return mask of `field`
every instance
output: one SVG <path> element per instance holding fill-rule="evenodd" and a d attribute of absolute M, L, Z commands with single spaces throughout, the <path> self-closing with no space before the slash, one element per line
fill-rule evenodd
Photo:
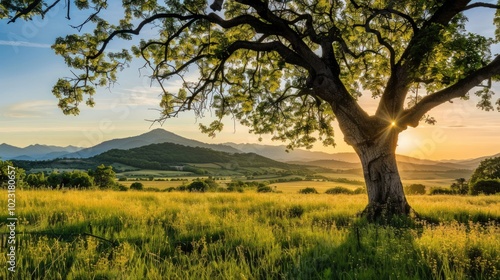
<path fill-rule="evenodd" d="M 19 218 L 17 232 L 17 265 L 15 275 L 3 268 L 0 273 L 0 279 L 297 279 L 499 279 L 500 272 L 500 196 L 483 197 L 431 196 L 408 196 L 410 203 L 425 220 L 415 224 L 402 223 L 399 227 L 370 225 L 355 216 L 366 204 L 366 195 L 305 195 L 286 193 L 279 194 L 235 193 L 172 193 L 89 191 L 45 191 L 17 191 L 16 213 Z M 7 247 L 7 227 L 2 225 L 2 249 Z M 6 263 L 6 254 L 0 254 L 0 262 Z M 1 220 L 6 221 L 7 215 L 2 211 Z M 2 199 L 2 210 L 7 207 Z"/>

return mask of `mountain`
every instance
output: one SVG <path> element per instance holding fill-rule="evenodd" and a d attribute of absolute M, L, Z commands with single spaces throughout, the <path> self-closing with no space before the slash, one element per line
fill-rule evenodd
<path fill-rule="evenodd" d="M 127 150 L 153 144 L 168 143 L 178 144 L 191 147 L 201 147 L 229 153 L 239 153 L 240 151 L 229 146 L 218 144 L 209 144 L 198 141 L 185 138 L 163 129 L 155 129 L 146 133 L 136 136 L 106 141 L 90 148 L 83 149 L 75 153 L 65 155 L 66 158 L 87 158 L 92 157 L 113 149 Z"/>
<path fill-rule="evenodd" d="M 5 144 L 0 144 L 0 158 L 4 159 L 31 160 L 43 160 L 52 159 L 69 153 L 73 153 L 77 151 L 83 149 L 78 147 L 72 146 L 62 147 L 47 145 L 43 145 L 37 144 L 28 146 L 24 148 L 21 148 L 10 145 L 3 143 Z"/>

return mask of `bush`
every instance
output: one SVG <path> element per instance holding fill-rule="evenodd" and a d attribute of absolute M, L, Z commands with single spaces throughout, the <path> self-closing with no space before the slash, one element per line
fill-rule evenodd
<path fill-rule="evenodd" d="M 329 194 L 353 194 L 355 193 L 351 190 L 347 188 L 338 186 L 337 187 L 331 188 L 325 191 L 327 192 L 324 193 Z"/>
<path fill-rule="evenodd" d="M 415 195 L 424 194 L 426 193 L 426 189 L 425 185 L 419 184 L 412 184 L 404 187 L 404 192 L 407 194 L 413 194 Z"/>
<path fill-rule="evenodd" d="M 434 188 L 430 190 L 430 195 L 441 195 L 439 194 L 447 195 L 451 195 L 455 193 L 450 189 L 440 188 Z"/>
<path fill-rule="evenodd" d="M 312 188 L 308 187 L 310 188 L 306 188 L 299 190 L 300 195 L 301 194 L 318 194 L 318 191 L 314 188 Z"/>
<path fill-rule="evenodd" d="M 122 184 L 118 184 L 117 186 L 117 190 L 120 191 L 128 191 L 129 188 L 128 188 Z"/>
<path fill-rule="evenodd" d="M 260 185 L 259 187 L 258 185 L 257 192 L 262 193 L 268 193 L 273 192 L 273 190 L 270 186 L 266 185 Z"/>
<path fill-rule="evenodd" d="M 499 180 L 487 179 L 480 179 L 472 185 L 471 190 L 471 194 L 474 195 L 483 194 L 488 195 L 493 194 L 500 193 L 500 182 Z"/>
<path fill-rule="evenodd" d="M 353 194 L 366 194 L 366 189 L 364 188 L 356 188 L 353 192 Z"/>
<path fill-rule="evenodd" d="M 206 183 L 202 181 L 195 181 L 188 185 L 186 189 L 190 192 L 204 192 L 208 191 L 209 187 L 210 186 Z"/>
<path fill-rule="evenodd" d="M 135 182 L 131 184 L 130 189 L 135 190 L 143 190 L 144 188 L 143 184 L 140 182 Z"/>

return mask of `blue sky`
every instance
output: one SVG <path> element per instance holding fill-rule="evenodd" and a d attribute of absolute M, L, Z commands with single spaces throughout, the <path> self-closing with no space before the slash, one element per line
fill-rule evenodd
<path fill-rule="evenodd" d="M 64 6 L 62 4 L 45 18 L 27 22 L 19 20 L 15 23 L 7 24 L 7 20 L 0 20 L 0 142 L 22 147 L 35 143 L 64 146 L 91 146 L 110 139 L 137 135 L 159 127 L 145 120 L 158 118 L 159 88 L 150 87 L 149 79 L 138 71 L 141 63 L 135 63 L 119 75 L 119 83 L 108 89 L 99 89 L 95 99 L 97 105 L 93 108 L 82 106 L 80 116 L 64 116 L 57 106 L 57 100 L 51 93 L 52 86 L 58 78 L 71 75 L 69 69 L 65 66 L 61 57 L 56 56 L 50 48 L 56 37 L 76 31 L 68 25 L 81 23 L 86 16 L 73 13 L 71 22 L 66 20 Z M 422 125 L 415 129 L 409 129 L 401 135 L 398 152 L 418 157 L 435 159 L 468 158 L 499 153 L 500 133 L 500 113 L 478 111 L 473 100 L 446 104 L 430 113 L 439 121 L 436 126 Z M 192 114 L 187 113 L 178 118 L 169 120 L 164 124 L 163 128 L 185 137 L 213 143 L 230 142 L 257 142 L 258 136 L 247 134 L 248 129 L 239 125 L 234 126 L 232 121 L 228 120 L 225 130 L 213 139 L 199 132 L 197 122 Z M 493 35 L 492 12 L 485 9 L 468 12 L 469 21 L 468 30 Z M 314 150 L 324 150 L 330 152 L 349 152 L 354 151 L 343 142 L 343 137 L 337 128 L 336 133 L 337 147 L 326 149 L 319 144 Z M 359 100 L 368 111 L 372 111 L 377 104 L 367 95 Z M 179 85 L 174 81 L 168 87 L 174 89 Z M 264 144 L 281 144 L 269 142 L 264 136 Z M 121 47 L 122 42 L 115 42 L 115 47 Z M 209 117 L 200 121 L 208 123 Z"/>

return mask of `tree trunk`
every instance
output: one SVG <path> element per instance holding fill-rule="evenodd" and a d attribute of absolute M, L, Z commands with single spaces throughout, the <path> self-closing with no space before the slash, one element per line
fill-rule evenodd
<path fill-rule="evenodd" d="M 398 136 L 403 129 L 399 127 L 396 121 L 397 117 L 389 117 L 383 118 L 371 117 L 357 112 L 361 112 L 355 104 L 349 104 L 348 101 L 343 101 L 344 110 L 340 105 L 332 104 L 332 108 L 337 118 L 340 128 L 344 135 L 344 140 L 355 149 L 361 161 L 365 181 L 368 195 L 368 205 L 362 213 L 368 220 L 384 222 L 391 220 L 395 216 L 409 216 L 411 208 L 407 202 L 403 189 L 397 166 L 395 150 L 397 146 Z"/>
<path fill-rule="evenodd" d="M 358 138 L 357 141 L 352 141 L 351 143 L 359 157 L 360 158 L 368 194 L 368 204 L 362 214 L 367 217 L 369 221 L 377 221 L 386 222 L 390 220 L 395 216 L 410 216 L 411 208 L 406 199 L 400 177 L 396 160 L 396 149 L 399 132 L 398 128 L 392 125 L 390 125 L 365 132 L 363 139 Z M 350 134 L 351 137 L 357 134 Z M 373 131 L 378 131 L 378 133 L 373 133 Z"/>
<path fill-rule="evenodd" d="M 397 166 L 395 151 L 397 144 L 398 132 L 394 128 L 390 128 L 376 137 L 372 138 L 372 141 L 364 141 L 354 147 L 361 161 L 365 181 L 368 195 L 368 204 L 362 214 L 367 217 L 369 221 L 387 221 L 391 219 L 395 216 L 409 216 L 411 208 L 407 202 L 403 189 Z"/>

